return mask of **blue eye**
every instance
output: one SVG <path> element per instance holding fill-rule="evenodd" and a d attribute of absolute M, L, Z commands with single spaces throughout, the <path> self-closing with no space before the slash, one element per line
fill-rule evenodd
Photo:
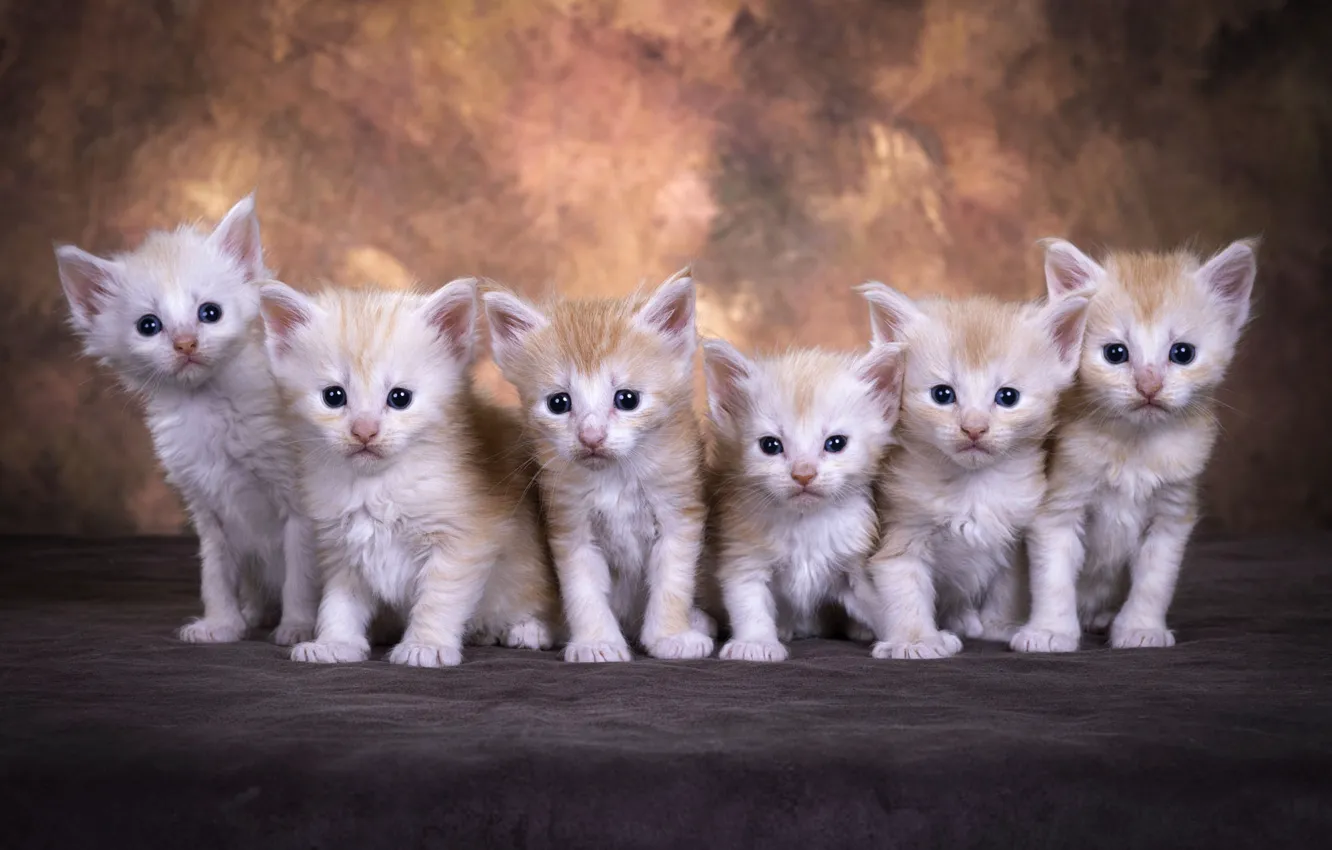
<path fill-rule="evenodd" d="M 1103 350 L 1103 355 L 1106 361 L 1114 365 L 1118 365 L 1129 361 L 1129 353 L 1127 347 L 1121 343 L 1112 343 L 1106 345 Z"/>
<path fill-rule="evenodd" d="M 639 405 L 640 401 L 640 397 L 638 392 L 631 390 L 620 390 L 615 393 L 614 406 L 618 409 L 624 411 L 634 411 Z"/>
<path fill-rule="evenodd" d="M 548 397 L 547 402 L 548 409 L 552 414 L 560 415 L 568 413 L 571 408 L 571 401 L 570 396 L 566 393 L 557 393 Z"/>
<path fill-rule="evenodd" d="M 143 336 L 148 337 L 153 336 L 161 332 L 162 328 L 162 324 L 160 320 L 156 315 L 150 314 L 145 314 L 136 321 L 136 330 Z"/>
<path fill-rule="evenodd" d="M 766 436 L 759 439 L 759 445 L 762 452 L 767 455 L 774 456 L 783 453 L 783 444 L 778 438 L 770 436 Z"/>
<path fill-rule="evenodd" d="M 1002 387 L 996 392 L 995 401 L 1000 407 L 1010 408 L 1014 407 L 1018 402 L 1020 398 L 1020 394 L 1017 390 L 1010 387 Z"/>
<path fill-rule="evenodd" d="M 1170 361 L 1178 365 L 1187 365 L 1195 359 L 1196 353 L 1195 346 L 1189 343 L 1180 342 L 1174 344 L 1171 348 L 1169 355 Z"/>
<path fill-rule="evenodd" d="M 413 396 L 412 391 L 401 388 L 394 388 L 390 390 L 387 399 L 387 404 L 392 408 L 396 410 L 402 410 L 407 408 L 411 403 Z"/>
<path fill-rule="evenodd" d="M 346 405 L 346 395 L 345 391 L 342 387 L 334 385 L 325 388 L 322 392 L 322 397 L 326 406 L 330 408 L 340 408 Z"/>
<path fill-rule="evenodd" d="M 842 451 L 846 448 L 849 439 L 843 435 L 834 435 L 827 438 L 824 445 L 824 450 L 830 453 L 838 453 Z"/>
<path fill-rule="evenodd" d="M 956 395 L 954 390 L 951 386 L 945 385 L 937 385 L 930 390 L 931 397 L 935 403 L 944 406 L 954 403 L 956 399 Z"/>
<path fill-rule="evenodd" d="M 207 302 L 199 306 L 197 314 L 200 321 L 206 323 L 214 323 L 220 320 L 222 316 L 222 308 L 214 302 Z"/>

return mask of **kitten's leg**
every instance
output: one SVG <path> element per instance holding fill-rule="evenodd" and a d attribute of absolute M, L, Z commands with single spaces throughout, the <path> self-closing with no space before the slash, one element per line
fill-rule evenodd
<path fill-rule="evenodd" d="M 366 634 L 374 612 L 374 600 L 372 592 L 354 565 L 344 562 L 340 563 L 329 573 L 318 611 L 315 641 L 296 644 L 291 653 L 292 660 L 313 663 L 352 663 L 366 661 L 370 655 L 370 644 Z"/>
<path fill-rule="evenodd" d="M 781 643 L 776 619 L 777 607 L 770 585 L 771 565 L 755 563 L 746 559 L 729 570 L 721 580 L 721 591 L 731 627 L 731 637 L 722 647 L 718 657 L 725 660 L 766 661 L 784 661 L 788 656 L 788 649 Z"/>
<path fill-rule="evenodd" d="M 936 592 L 930 568 L 921 556 L 904 548 L 893 551 L 891 539 L 870 561 L 869 573 L 879 595 L 874 631 L 880 640 L 872 646 L 872 657 L 886 659 L 924 659 L 949 657 L 961 651 L 963 643 L 954 633 L 938 628 L 935 621 Z"/>
<path fill-rule="evenodd" d="M 488 577 L 494 568 L 501 546 L 487 541 L 488 545 L 460 547 L 449 550 L 434 548 L 423 565 L 418 594 L 412 606 L 403 640 L 387 656 L 390 663 L 419 667 L 452 667 L 462 663 L 461 649 L 466 627 L 483 595 Z"/>
<path fill-rule="evenodd" d="M 871 624 L 874 618 L 873 612 L 877 606 L 877 601 L 873 596 L 873 591 L 868 582 L 863 580 L 853 580 L 851 588 L 841 595 L 841 603 L 847 614 L 844 630 L 846 639 L 854 642 L 865 643 L 874 643 L 876 637 Z"/>
<path fill-rule="evenodd" d="M 318 582 L 315 566 L 313 531 L 309 521 L 303 516 L 293 515 L 285 521 L 282 555 L 284 564 L 281 619 L 271 638 L 277 645 L 288 646 L 307 641 L 313 637 L 318 603 Z"/>
<path fill-rule="evenodd" d="M 1025 619 L 1025 599 L 1030 597 L 1027 557 L 1024 547 L 1019 548 L 1002 558 L 998 571 L 991 582 L 979 612 L 982 639 L 1009 644 Z"/>
<path fill-rule="evenodd" d="M 552 507 L 551 543 L 570 637 L 564 652 L 564 661 L 585 663 L 631 661 L 632 655 L 610 603 L 611 579 L 609 567 L 604 557 L 593 541 L 590 525 L 586 517 L 560 517 Z M 557 519 L 570 523 L 562 533 Z"/>
<path fill-rule="evenodd" d="M 944 628 L 969 639 L 979 639 L 985 633 L 980 614 L 970 601 L 965 601 L 954 609 L 948 616 L 943 618 Z"/>
<path fill-rule="evenodd" d="M 696 578 L 702 552 L 703 509 L 700 504 L 691 515 L 688 510 L 673 523 L 663 522 L 662 533 L 649 554 L 647 569 L 648 579 L 648 598 L 640 640 L 650 656 L 665 659 L 695 659 L 708 657 L 714 649 L 713 639 L 707 634 L 694 628 L 693 618 Z"/>
<path fill-rule="evenodd" d="M 196 507 L 191 511 L 196 529 L 200 537 L 201 593 L 204 609 L 204 617 L 182 627 L 177 634 L 182 641 L 193 643 L 221 643 L 238 641 L 246 635 L 247 627 L 240 603 L 240 586 L 242 566 L 235 553 L 228 547 L 221 524 L 211 512 Z"/>
<path fill-rule="evenodd" d="M 1172 601 L 1185 548 L 1196 521 L 1195 497 L 1191 485 L 1175 485 L 1157 493 L 1157 509 L 1140 548 L 1130 566 L 1131 584 L 1127 599 L 1110 626 L 1110 646 L 1116 648 L 1169 647 L 1175 644 L 1174 634 L 1167 628 L 1166 615 Z"/>
<path fill-rule="evenodd" d="M 1078 576 L 1086 556 L 1079 511 L 1062 511 L 1039 516 L 1026 537 L 1031 591 L 1031 614 L 1027 622 L 1011 639 L 1010 647 L 1017 652 L 1072 652 L 1078 649 L 1081 633 L 1078 609 Z"/>

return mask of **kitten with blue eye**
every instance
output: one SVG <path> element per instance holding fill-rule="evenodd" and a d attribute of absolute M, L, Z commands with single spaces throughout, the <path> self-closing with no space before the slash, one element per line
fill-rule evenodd
<path fill-rule="evenodd" d="M 1064 240 L 1051 240 L 1045 245 L 1048 288 L 1056 292 L 1095 286 L 1077 381 L 1056 433 L 1047 498 L 1030 534 L 1032 608 L 1029 622 L 1011 639 L 1012 649 L 1024 652 L 1067 652 L 1077 650 L 1082 630 L 1108 630 L 1112 648 L 1169 647 L 1175 642 L 1166 622 L 1184 552 L 1198 514 L 1198 483 L 1218 436 L 1214 400 L 1248 319 L 1256 268 L 1256 240 L 1239 240 L 1205 261 L 1185 250 L 1162 254 L 1113 253 L 1100 265 Z"/>
<path fill-rule="evenodd" d="M 705 658 L 714 648 L 706 618 L 693 606 L 705 515 L 701 476 L 701 442 L 692 406 L 694 353 L 696 345 L 694 284 L 687 272 L 680 272 L 647 296 L 594 300 L 561 299 L 540 307 L 506 291 L 489 291 L 484 297 L 494 359 L 507 380 L 518 389 L 528 431 L 534 439 L 541 470 L 537 476 L 548 518 L 548 531 L 570 636 L 564 657 L 569 662 L 618 662 L 633 658 L 624 631 L 636 633 L 643 648 L 655 658 Z"/>
<path fill-rule="evenodd" d="M 295 465 L 258 325 L 259 281 L 267 277 L 252 196 L 235 205 L 210 234 L 184 226 L 173 232 L 151 232 L 138 249 L 102 259 L 69 244 L 55 249 L 60 278 L 71 312 L 71 322 L 86 352 L 113 370 L 126 388 L 142 399 L 155 450 L 169 481 L 182 496 L 199 538 L 204 616 L 179 630 L 181 640 L 198 643 L 231 642 L 272 619 L 272 603 L 281 598 L 281 618 L 271 638 L 284 646 L 308 639 L 313 629 L 317 601 L 310 527 L 299 507 L 295 489 Z"/>
<path fill-rule="evenodd" d="M 906 364 L 898 438 L 879 483 L 882 540 L 868 571 L 880 599 L 871 624 L 878 640 L 871 651 L 875 657 L 902 659 L 947 657 L 962 650 L 958 635 L 1008 641 L 1023 617 L 1024 586 L 1018 544 L 1039 509 L 1045 489 L 1045 440 L 1054 426 L 1056 405 L 1077 369 L 1089 298 L 1076 292 L 1042 305 L 1002 302 L 985 297 L 915 300 L 877 282 L 858 288 L 869 303 L 875 340 L 904 343 Z"/>
<path fill-rule="evenodd" d="M 747 358 L 725 341 L 713 339 L 703 344 L 711 426 L 709 559 L 730 626 L 731 638 L 720 650 L 721 659 L 780 662 L 788 656 L 785 640 L 823 632 L 827 604 L 840 605 L 862 632 L 868 627 L 874 599 L 865 575 L 866 561 L 878 537 L 873 483 L 898 415 L 903 367 L 901 345 L 879 344 L 862 356 L 805 349 L 773 357 Z"/>
<path fill-rule="evenodd" d="M 475 281 L 463 278 L 429 295 L 382 291 L 325 291 L 310 297 L 277 282 L 262 289 L 269 353 L 299 440 L 303 492 L 325 570 L 325 589 L 314 640 L 294 647 L 293 660 L 318 663 L 359 662 L 370 657 L 369 627 L 381 607 L 405 618 L 406 631 L 387 657 L 391 663 L 430 668 L 460 665 L 464 643 L 497 643 L 532 649 L 549 648 L 557 623 L 554 584 L 542 535 L 535 490 L 529 486 L 531 454 L 516 416 L 475 393 L 471 378 L 478 310 Z"/>

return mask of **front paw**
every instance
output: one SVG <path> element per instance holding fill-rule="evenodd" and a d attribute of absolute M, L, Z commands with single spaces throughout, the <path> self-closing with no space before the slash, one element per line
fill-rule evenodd
<path fill-rule="evenodd" d="M 875 643 L 872 648 L 872 657 L 880 659 L 896 659 L 901 660 L 946 658 L 961 652 L 963 642 L 954 634 L 948 631 L 940 631 L 931 635 L 926 635 L 913 640 L 888 640 Z"/>
<path fill-rule="evenodd" d="M 1115 618 L 1117 612 L 1111 611 L 1102 611 L 1090 619 L 1086 626 L 1086 630 L 1094 634 L 1105 634 L 1108 630 Z"/>
<path fill-rule="evenodd" d="M 187 624 L 179 629 L 178 636 L 181 641 L 198 644 L 213 643 L 227 643 L 241 641 L 249 630 L 243 621 L 213 620 L 204 618 Z"/>
<path fill-rule="evenodd" d="M 297 644 L 292 650 L 290 656 L 293 661 L 321 664 L 356 663 L 367 661 L 369 657 L 369 647 L 349 643 L 321 642 L 315 641 Z"/>
<path fill-rule="evenodd" d="M 1110 647 L 1117 649 L 1158 648 L 1171 647 L 1175 645 L 1175 639 L 1172 631 L 1163 627 L 1133 628 L 1128 627 L 1120 628 L 1117 622 L 1110 627 Z"/>
<path fill-rule="evenodd" d="M 506 647 L 539 650 L 549 649 L 553 644 L 553 639 L 549 629 L 541 621 L 530 619 L 513 624 L 506 631 L 503 642 Z"/>
<path fill-rule="evenodd" d="M 960 614 L 950 617 L 943 623 L 946 630 L 970 639 L 978 639 L 982 637 L 985 629 L 977 612 L 973 610 L 968 610 Z"/>
<path fill-rule="evenodd" d="M 632 660 L 632 654 L 627 644 L 623 642 L 595 641 L 591 642 L 571 642 L 566 645 L 564 656 L 565 662 L 578 663 L 592 663 L 627 662 Z"/>
<path fill-rule="evenodd" d="M 708 614 L 700 609 L 696 608 L 690 610 L 689 619 L 689 627 L 693 630 L 705 634 L 711 638 L 715 639 L 718 634 L 718 626 L 716 620 Z"/>
<path fill-rule="evenodd" d="M 312 640 L 314 636 L 314 623 L 282 623 L 271 633 L 271 639 L 274 644 L 281 646 L 291 646 Z"/>
<path fill-rule="evenodd" d="M 1079 647 L 1080 634 L 1028 627 L 1023 627 L 1011 638 L 1010 647 L 1013 651 L 1024 653 L 1065 653 L 1077 651 Z"/>
<path fill-rule="evenodd" d="M 876 636 L 870 627 L 862 623 L 851 621 L 845 626 L 845 637 L 850 641 L 861 643 L 870 643 L 874 641 Z"/>
<path fill-rule="evenodd" d="M 726 660 L 765 662 L 779 662 L 788 659 L 788 650 L 782 643 L 765 641 L 744 641 L 730 640 L 724 645 L 719 654 L 720 658 Z"/>
<path fill-rule="evenodd" d="M 459 666 L 462 662 L 462 653 L 460 648 L 456 646 L 403 642 L 395 646 L 390 652 L 387 659 L 390 663 L 413 667 L 435 668 Z"/>
<path fill-rule="evenodd" d="M 659 659 L 676 660 L 701 659 L 710 656 L 714 648 L 714 640 L 706 634 L 692 629 L 645 643 L 645 648 L 650 656 Z"/>

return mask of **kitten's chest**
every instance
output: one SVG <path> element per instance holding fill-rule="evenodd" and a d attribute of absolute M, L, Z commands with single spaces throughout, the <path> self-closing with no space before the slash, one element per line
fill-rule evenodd
<path fill-rule="evenodd" d="M 772 530 L 772 536 L 785 555 L 778 566 L 776 580 L 783 593 L 796 610 L 808 613 L 824 600 L 838 597 L 849 585 L 850 572 L 863 564 L 873 540 L 875 518 L 872 506 L 867 500 L 834 512 L 801 518 Z"/>
<path fill-rule="evenodd" d="M 998 470 L 981 470 L 976 474 L 963 476 L 945 483 L 930 494 L 930 505 L 933 514 L 936 542 L 942 548 L 954 553 L 966 551 L 984 552 L 1005 551 L 1013 544 L 1023 529 L 1030 524 L 1039 506 L 1043 493 L 1043 476 L 1035 469 L 1006 474 Z"/>
<path fill-rule="evenodd" d="M 645 488 L 638 482 L 615 474 L 604 476 L 589 493 L 592 529 L 597 543 L 612 570 L 619 572 L 637 573 L 645 567 L 650 552 L 660 533 L 656 512 Z"/>
<path fill-rule="evenodd" d="M 338 523 L 325 535 L 325 539 L 340 547 L 349 565 L 358 572 L 379 599 L 400 610 L 409 608 L 414 595 L 422 558 L 419 547 L 414 546 L 408 534 L 405 521 L 394 503 L 369 494 L 348 506 Z"/>

